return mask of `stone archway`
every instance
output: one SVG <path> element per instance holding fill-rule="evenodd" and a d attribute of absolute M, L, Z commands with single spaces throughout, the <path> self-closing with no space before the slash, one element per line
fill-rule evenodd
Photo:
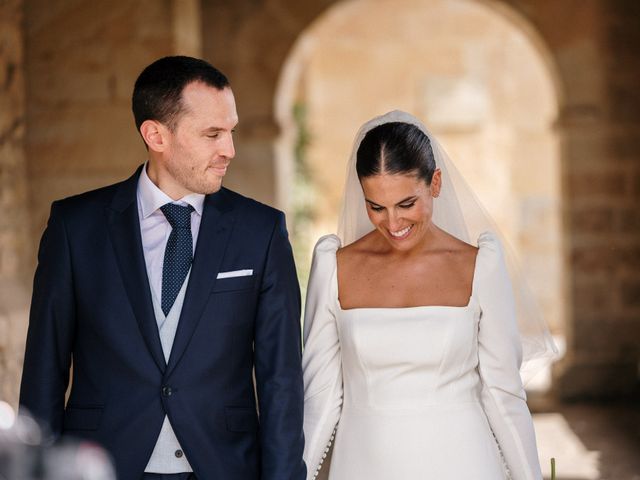
<path fill-rule="evenodd" d="M 306 106 L 305 128 L 312 141 L 305 151 L 306 171 L 310 171 L 316 188 L 314 234 L 304 240 L 310 241 L 335 229 L 346 161 L 356 129 L 370 117 L 398 107 L 418 115 L 438 137 L 521 257 L 524 271 L 555 334 L 563 333 L 563 280 L 560 211 L 560 164 L 558 142 L 553 128 L 559 109 L 556 75 L 549 53 L 528 23 L 514 12 L 505 17 L 504 8 L 494 9 L 494 2 L 426 0 L 383 1 L 352 0 L 336 4 L 302 33 L 285 64 L 276 99 L 276 115 L 282 130 L 277 160 L 280 171 L 289 175 L 295 134 L 294 104 Z M 280 197 L 291 196 L 292 189 L 286 187 Z M 308 252 L 313 244 L 300 246 Z M 299 199 L 293 198 L 293 204 L 300 205 Z"/>

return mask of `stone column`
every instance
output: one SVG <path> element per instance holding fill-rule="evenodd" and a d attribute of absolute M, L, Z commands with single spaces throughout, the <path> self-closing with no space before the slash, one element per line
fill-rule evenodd
<path fill-rule="evenodd" d="M 0 400 L 5 400 L 16 406 L 19 388 L 19 377 L 22 361 L 28 310 L 28 293 L 25 260 L 31 253 L 28 248 L 29 211 L 27 206 L 25 153 L 23 144 L 25 128 L 25 99 L 23 53 L 23 21 L 22 0 L 0 1 Z"/>
<path fill-rule="evenodd" d="M 157 58 L 174 53 L 174 41 L 171 3 L 152 0 L 96 0 L 92 2 L 73 2 L 58 0 L 26 0 L 25 7 L 27 118 L 26 148 L 29 170 L 29 188 L 32 208 L 33 244 L 37 245 L 49 214 L 51 201 L 123 180 L 131 175 L 137 166 L 146 160 L 146 150 L 136 130 L 131 110 L 131 96 L 135 80 L 143 68 Z"/>
<path fill-rule="evenodd" d="M 637 80 L 640 70 L 637 48 L 640 37 L 637 26 L 638 3 L 621 1 L 600 3 L 585 16 L 592 18 L 591 29 L 560 51 L 564 62 L 573 67 L 567 78 L 567 102 L 560 118 L 559 127 L 563 137 L 565 206 L 565 242 L 569 275 L 567 289 L 569 312 L 567 355 L 554 371 L 554 386 L 560 397 L 566 399 L 590 397 L 618 397 L 631 394 L 638 389 L 638 363 L 640 359 L 640 216 L 638 209 L 640 190 L 640 103 L 637 93 Z"/>
<path fill-rule="evenodd" d="M 184 55 L 198 57 L 202 57 L 202 25 L 200 0 L 173 0 L 172 7 L 173 41 L 175 55 Z"/>

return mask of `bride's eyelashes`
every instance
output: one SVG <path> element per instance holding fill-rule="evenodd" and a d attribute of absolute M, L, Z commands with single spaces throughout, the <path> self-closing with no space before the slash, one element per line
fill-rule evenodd
<path fill-rule="evenodd" d="M 399 205 L 399 207 L 404 209 L 408 209 L 414 206 L 416 202 L 414 200 L 413 202 L 406 204 Z"/>

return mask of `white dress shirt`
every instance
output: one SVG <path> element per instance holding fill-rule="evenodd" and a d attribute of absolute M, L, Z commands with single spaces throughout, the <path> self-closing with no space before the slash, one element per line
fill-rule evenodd
<path fill-rule="evenodd" d="M 191 214 L 191 227 L 194 253 L 198 236 L 204 203 L 204 194 L 191 194 L 175 201 L 158 188 L 148 177 L 146 163 L 138 179 L 137 200 L 141 234 L 146 268 L 150 286 L 154 310 L 162 345 L 165 361 L 168 361 L 183 303 L 190 272 L 185 279 L 181 289 L 169 313 L 166 317 L 161 309 L 162 275 L 165 249 L 172 228 L 160 208 L 167 203 L 173 203 L 184 206 L 190 205 L 195 209 Z M 192 468 L 183 452 L 167 417 L 165 416 L 160 434 L 145 471 L 151 473 L 172 473 L 191 472 Z"/>

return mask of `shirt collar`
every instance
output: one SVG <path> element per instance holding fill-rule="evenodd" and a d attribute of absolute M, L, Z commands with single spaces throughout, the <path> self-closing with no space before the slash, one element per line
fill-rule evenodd
<path fill-rule="evenodd" d="M 202 215 L 205 195 L 194 193 L 187 195 L 178 200 L 174 200 L 165 193 L 152 182 L 147 173 L 147 164 L 146 162 L 140 174 L 138 184 L 138 194 L 142 209 L 142 217 L 147 218 L 162 206 L 168 203 L 174 203 L 184 205 L 188 204 L 192 206 L 198 215 Z"/>

